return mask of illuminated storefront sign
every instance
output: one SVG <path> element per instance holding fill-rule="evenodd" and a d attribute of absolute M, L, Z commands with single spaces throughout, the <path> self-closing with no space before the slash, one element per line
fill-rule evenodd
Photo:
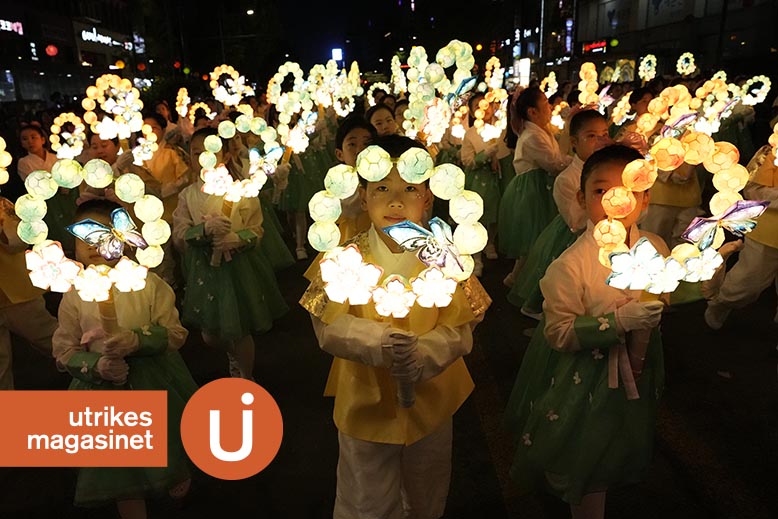
<path fill-rule="evenodd" d="M 23 28 L 23 24 L 20 22 L 15 22 L 7 20 L 0 19 L 0 31 L 13 32 L 21 36 L 24 33 Z"/>
<path fill-rule="evenodd" d="M 594 53 L 605 53 L 607 49 L 607 42 L 604 40 L 601 40 L 583 44 L 583 54 Z"/>
<path fill-rule="evenodd" d="M 109 35 L 99 33 L 95 27 L 81 30 L 81 41 L 95 43 L 112 47 L 121 47 L 131 52 L 133 43 L 128 41 L 126 42 L 118 41 Z"/>

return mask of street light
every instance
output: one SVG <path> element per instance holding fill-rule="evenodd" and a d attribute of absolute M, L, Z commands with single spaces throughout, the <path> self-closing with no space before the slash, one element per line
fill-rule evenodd
<path fill-rule="evenodd" d="M 254 14 L 254 10 L 252 9 L 250 9 L 246 11 L 246 14 L 250 16 Z"/>

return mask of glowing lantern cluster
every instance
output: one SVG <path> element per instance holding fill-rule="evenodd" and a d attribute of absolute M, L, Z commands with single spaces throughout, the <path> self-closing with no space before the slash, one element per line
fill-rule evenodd
<path fill-rule="evenodd" d="M 4 139 L 0 136 L 0 185 L 7 183 L 9 179 L 9 175 L 7 169 L 10 165 L 12 161 L 12 157 L 6 149 L 6 143 Z"/>
<path fill-rule="evenodd" d="M 435 167 L 431 157 L 424 149 L 412 148 L 401 155 L 395 164 L 400 175 L 408 183 L 419 184 L 429 180 L 429 187 L 435 196 L 450 201 L 450 215 L 458 225 L 452 236 L 449 227 L 437 218 L 431 221 L 432 232 L 426 230 L 427 237 L 419 236 L 421 241 L 436 240 L 429 251 L 419 251 L 419 257 L 430 267 L 412 283 L 413 292 L 408 291 L 407 285 L 387 282 L 382 288 L 376 288 L 376 281 L 367 288 L 377 304 L 403 297 L 410 301 L 411 294 L 422 305 L 447 306 L 457 281 L 466 279 L 472 272 L 474 264 L 470 255 L 480 251 L 486 245 L 487 231 L 478 221 L 483 212 L 483 202 L 478 194 L 464 189 L 465 176 L 461 169 L 451 163 Z M 330 299 L 341 302 L 349 299 L 351 304 L 366 304 L 367 300 L 363 291 L 365 283 L 357 281 L 363 274 L 361 254 L 357 265 L 358 250 L 354 244 L 339 249 L 340 233 L 335 221 L 340 214 L 340 201 L 353 195 L 357 188 L 359 176 L 371 182 L 379 181 L 389 174 L 393 166 L 393 161 L 387 152 L 378 146 L 369 146 L 358 155 L 356 169 L 346 165 L 338 165 L 329 170 L 325 179 L 325 189 L 314 195 L 309 204 L 310 214 L 314 221 L 308 232 L 308 240 L 315 249 L 326 253 L 322 265 L 322 275 L 325 282 L 334 283 L 333 293 L 325 286 Z M 455 255 L 458 268 L 455 272 L 440 255 L 442 248 Z M 354 290 L 356 300 L 364 302 L 355 303 L 349 295 L 349 290 Z M 343 283 L 359 286 L 343 289 Z M 336 281 L 344 276 L 349 277 L 348 281 Z M 442 272 L 436 265 L 443 265 Z M 325 278 L 325 262 L 328 270 Z M 391 312 L 396 316 L 403 312 Z"/>
<path fill-rule="evenodd" d="M 696 66 L 694 56 L 691 52 L 684 52 L 679 58 L 677 62 L 676 67 L 678 73 L 683 76 L 689 76 L 693 74 L 696 70 Z"/>
<path fill-rule="evenodd" d="M 391 82 L 393 86 L 393 91 L 395 95 L 402 95 L 407 89 L 407 81 L 404 73 L 402 70 L 399 56 L 394 55 L 391 60 Z"/>
<path fill-rule="evenodd" d="M 186 117 L 188 113 L 188 107 L 191 101 L 191 99 L 188 94 L 188 90 L 185 88 L 180 88 L 177 93 L 176 104 L 176 111 L 180 117 Z"/>
<path fill-rule="evenodd" d="M 599 101 L 599 97 L 597 94 L 598 87 L 597 78 L 597 72 L 594 63 L 586 62 L 581 67 L 579 74 L 580 80 L 578 84 L 579 94 L 579 102 L 583 105 L 596 105 Z"/>
<path fill-rule="evenodd" d="M 84 119 L 85 123 L 89 124 L 92 131 L 100 135 L 101 139 L 108 140 L 116 138 L 128 139 L 133 132 L 140 131 L 143 124 L 142 113 L 143 106 L 138 89 L 133 87 L 132 83 L 129 79 L 110 74 L 106 74 L 99 77 L 94 84 L 86 89 L 86 98 L 82 100 L 82 106 L 85 110 Z M 106 114 L 100 122 L 95 111 L 99 107 Z"/>
<path fill-rule="evenodd" d="M 740 90 L 740 94 L 741 100 L 744 105 L 752 106 L 760 103 L 764 101 L 771 87 L 771 81 L 767 76 L 761 75 L 757 75 L 747 81 Z M 754 88 L 754 85 L 759 85 L 759 88 Z"/>
<path fill-rule="evenodd" d="M 664 137 L 659 140 L 651 147 L 650 151 L 651 155 L 656 162 L 657 169 L 665 171 L 672 171 L 676 169 L 684 162 L 685 150 L 683 143 L 679 140 L 671 137 Z"/>
<path fill-rule="evenodd" d="M 614 108 L 611 117 L 612 122 L 617 125 L 620 125 L 627 121 L 630 117 L 631 105 L 630 107 L 629 99 L 632 93 L 633 92 L 629 91 L 620 99 Z"/>
<path fill-rule="evenodd" d="M 79 156 L 83 151 L 86 139 L 85 126 L 80 117 L 71 112 L 61 114 L 54 119 L 50 128 L 51 132 L 49 139 L 51 143 L 51 148 L 60 159 L 73 159 Z M 67 124 L 71 124 L 73 128 L 71 131 L 63 131 L 62 127 Z"/>
<path fill-rule="evenodd" d="M 773 130 L 773 131 L 768 140 L 769 145 L 772 147 L 772 151 L 774 159 L 774 164 L 778 167 L 778 124 L 777 122 Z M 0 166 L 2 166 L 1 162 Z"/>
<path fill-rule="evenodd" d="M 209 84 L 211 88 L 215 99 L 228 107 L 237 106 L 243 97 L 247 96 L 254 95 L 253 89 L 245 83 L 245 78 L 236 70 L 231 66 L 223 64 L 214 69 L 210 74 L 210 79 Z M 226 80 L 223 76 L 227 76 Z"/>
<path fill-rule="evenodd" d="M 150 125 L 144 124 L 141 129 L 142 136 L 138 138 L 137 145 L 132 150 L 134 164 L 140 166 L 146 161 L 151 159 L 158 149 L 157 137 Z"/>
<path fill-rule="evenodd" d="M 206 116 L 209 120 L 213 120 L 216 115 L 206 103 L 202 102 L 197 102 L 190 106 L 188 112 L 188 118 L 193 125 L 195 122 L 196 113 L 200 108 L 205 112 Z"/>
<path fill-rule="evenodd" d="M 558 84 L 555 72 L 551 71 L 549 75 L 542 80 L 539 87 L 542 90 L 548 99 L 557 92 L 558 88 Z"/>
<path fill-rule="evenodd" d="M 367 95 L 368 101 L 371 106 L 375 106 L 376 102 L 374 96 L 375 90 L 381 90 L 389 94 L 392 90 L 389 84 L 381 82 L 377 82 L 372 84 L 368 90 Z"/>
<path fill-rule="evenodd" d="M 657 60 L 656 56 L 652 54 L 648 54 L 641 59 L 638 70 L 638 74 L 643 82 L 648 82 L 652 80 L 656 76 Z"/>

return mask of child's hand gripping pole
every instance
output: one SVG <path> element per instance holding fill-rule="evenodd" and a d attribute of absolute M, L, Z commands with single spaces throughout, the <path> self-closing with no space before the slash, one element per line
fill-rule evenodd
<path fill-rule="evenodd" d="M 406 408 L 414 407 L 415 402 L 415 383 L 408 380 L 395 379 L 397 386 L 396 398 L 399 407 Z M 408 344 L 408 353 L 412 354 L 415 348 L 416 336 L 409 332 L 409 335 L 403 335 L 395 333 L 391 335 L 395 342 L 393 347 L 397 350 L 400 345 L 411 340 Z M 409 330 L 409 320 L 406 316 L 405 318 L 392 318 L 392 327 L 405 331 Z M 395 356 L 395 362 L 399 361 Z"/>
<path fill-rule="evenodd" d="M 628 350 L 629 360 L 633 374 L 636 379 L 641 375 L 645 364 L 645 359 L 653 327 L 645 329 L 636 329 L 631 331 L 631 339 Z M 658 300 L 657 296 L 643 291 L 639 300 L 650 305 L 651 309 L 661 313 L 664 303 Z"/>
<path fill-rule="evenodd" d="M 220 266 L 222 258 L 224 254 L 224 250 L 219 247 L 213 247 L 210 265 L 214 267 Z M 233 202 L 224 199 L 222 206 L 222 213 L 225 217 L 230 218 L 231 216 L 233 206 Z"/>

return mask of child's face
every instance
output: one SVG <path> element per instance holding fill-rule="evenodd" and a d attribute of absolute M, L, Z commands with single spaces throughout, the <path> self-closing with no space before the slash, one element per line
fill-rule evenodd
<path fill-rule="evenodd" d="M 585 162 L 595 151 L 613 143 L 609 136 L 607 121 L 599 118 L 588 122 L 578 131 L 576 135 L 571 136 L 571 143 L 580 159 Z"/>
<path fill-rule="evenodd" d="M 371 139 L 371 134 L 366 128 L 353 128 L 345 137 L 343 141 L 342 149 L 335 149 L 337 159 L 349 166 L 355 167 L 358 154 L 366 148 Z"/>
<path fill-rule="evenodd" d="M 86 266 L 91 264 L 98 265 L 107 265 L 113 267 L 120 260 L 107 260 L 99 254 L 96 247 L 89 245 L 81 239 L 75 238 L 75 252 L 76 260 Z M 80 216 L 79 221 L 86 219 L 90 219 L 110 227 L 110 220 L 109 216 L 96 212 L 88 212 Z"/>
<path fill-rule="evenodd" d="M 539 126 L 543 127 L 549 124 L 551 120 L 552 110 L 551 106 L 545 95 L 540 95 L 537 103 L 537 107 L 530 107 L 528 110 L 528 114 L 533 121 Z"/>
<path fill-rule="evenodd" d="M 39 153 L 42 151 L 44 144 L 44 140 L 38 131 L 30 129 L 21 130 L 20 138 L 22 147 L 29 153 Z"/>
<path fill-rule="evenodd" d="M 91 139 L 90 145 L 91 157 L 100 159 L 112 164 L 116 162 L 119 149 L 117 145 L 111 140 L 103 140 L 98 135 L 94 135 Z"/>
<path fill-rule="evenodd" d="M 362 208 L 367 211 L 374 226 L 378 229 L 408 220 L 421 225 L 424 213 L 432 204 L 432 193 L 425 184 L 409 184 L 401 178 L 396 168 L 394 166 L 388 176 L 378 182 L 368 182 L 366 188 L 360 187 L 360 195 L 362 202 Z"/>
<path fill-rule="evenodd" d="M 625 165 L 617 162 L 603 164 L 595 169 L 585 181 L 585 192 L 578 192 L 578 203 L 586 210 L 589 220 L 596 223 L 608 217 L 600 204 L 604 194 L 613 187 L 622 186 L 622 173 Z M 619 220 L 627 230 L 636 223 L 642 211 L 648 207 L 650 195 L 646 192 L 633 192 L 636 199 L 636 208 L 626 217 Z"/>
<path fill-rule="evenodd" d="M 155 118 L 144 118 L 144 124 L 148 124 L 157 138 L 157 143 L 161 144 L 163 141 L 164 132 L 164 128 L 160 127 L 159 123 L 157 122 Z"/>
<path fill-rule="evenodd" d="M 369 122 L 374 126 L 379 136 L 391 135 L 396 133 L 397 126 L 393 116 L 393 112 L 387 109 L 382 109 L 375 112 L 372 116 Z"/>

